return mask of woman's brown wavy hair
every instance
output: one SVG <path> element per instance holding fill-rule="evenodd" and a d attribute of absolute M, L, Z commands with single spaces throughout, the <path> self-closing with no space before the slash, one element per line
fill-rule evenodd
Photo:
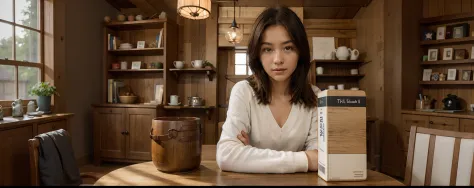
<path fill-rule="evenodd" d="M 268 26 L 279 25 L 285 27 L 294 45 L 296 46 L 299 58 L 296 69 L 292 74 L 290 79 L 290 90 L 292 97 L 290 101 L 293 104 L 302 104 L 307 108 L 315 107 L 317 103 L 316 95 L 312 90 L 311 85 L 308 80 L 308 72 L 310 69 L 310 56 L 309 45 L 306 32 L 303 24 L 297 15 L 293 11 L 286 7 L 272 7 L 266 9 L 259 15 L 254 24 L 248 44 L 249 66 L 254 75 L 247 79 L 254 91 L 259 104 L 269 104 L 271 100 L 271 83 L 270 78 L 263 68 L 260 58 L 260 50 L 262 42 L 262 37 L 265 30 Z"/>

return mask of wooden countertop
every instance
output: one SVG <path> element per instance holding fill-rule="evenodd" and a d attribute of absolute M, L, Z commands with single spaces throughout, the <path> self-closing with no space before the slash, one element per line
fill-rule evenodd
<path fill-rule="evenodd" d="M 368 170 L 367 180 L 363 181 L 341 182 L 327 182 L 318 177 L 317 172 L 286 174 L 260 174 L 238 173 L 221 171 L 217 164 L 215 159 L 216 153 L 216 145 L 203 145 L 202 150 L 202 159 L 200 167 L 192 171 L 175 173 L 164 173 L 157 170 L 152 161 L 130 165 L 113 171 L 101 177 L 94 185 L 99 186 L 115 186 L 119 185 L 150 186 L 173 185 L 192 186 L 232 185 L 275 185 L 279 186 L 286 185 L 313 185 L 326 186 L 330 185 L 363 186 L 403 186 L 403 183 L 376 171 Z"/>
<path fill-rule="evenodd" d="M 469 111 L 459 112 L 450 113 L 440 112 L 431 112 L 412 110 L 402 110 L 402 114 L 422 115 L 432 116 L 445 117 L 457 118 L 470 119 L 474 119 L 474 112 Z"/>
<path fill-rule="evenodd" d="M 113 103 L 112 103 L 105 103 L 101 104 L 92 104 L 92 107 L 98 107 L 115 108 L 113 107 L 122 108 L 148 108 L 155 109 L 159 107 L 161 107 L 164 105 L 156 105 L 140 103 L 132 104 Z"/>
<path fill-rule="evenodd" d="M 60 119 L 69 118 L 73 116 L 75 114 L 69 113 L 54 113 L 56 114 L 51 114 L 43 115 L 40 117 L 30 117 L 25 115 L 22 117 L 16 117 L 8 116 L 3 118 L 3 120 L 0 120 L 0 130 L 14 127 L 25 124 L 37 123 L 37 122 L 53 120 Z"/>

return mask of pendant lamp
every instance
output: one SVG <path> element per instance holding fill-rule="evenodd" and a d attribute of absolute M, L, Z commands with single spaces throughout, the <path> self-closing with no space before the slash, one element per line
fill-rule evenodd
<path fill-rule="evenodd" d="M 178 0 L 177 3 L 177 11 L 180 16 L 190 19 L 196 20 L 205 19 L 209 17 L 211 12 L 211 0 Z"/>
<path fill-rule="evenodd" d="M 234 44 L 240 43 L 241 42 L 243 38 L 243 34 L 242 30 L 238 27 L 235 18 L 235 0 L 234 1 L 234 18 L 232 23 L 230 27 L 227 31 L 225 35 L 226 40 L 231 43 Z"/>

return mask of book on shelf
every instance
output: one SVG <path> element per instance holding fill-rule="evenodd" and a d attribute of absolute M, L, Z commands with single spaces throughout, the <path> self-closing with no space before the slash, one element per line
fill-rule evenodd
<path fill-rule="evenodd" d="M 109 103 L 113 103 L 113 81 L 114 83 L 113 79 L 108 79 L 108 86 L 107 101 Z"/>
<path fill-rule="evenodd" d="M 118 37 L 114 36 L 110 34 L 108 34 L 108 50 L 116 50 L 117 48 L 117 44 L 119 43 L 118 41 Z"/>
<path fill-rule="evenodd" d="M 157 40 L 157 48 L 161 48 L 162 47 L 164 42 L 163 37 L 163 29 L 160 29 L 159 35 L 158 33 L 156 40 Z"/>

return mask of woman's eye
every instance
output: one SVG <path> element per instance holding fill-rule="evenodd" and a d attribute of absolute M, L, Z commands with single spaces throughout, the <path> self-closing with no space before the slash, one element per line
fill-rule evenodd
<path fill-rule="evenodd" d="M 264 47 L 263 52 L 271 52 L 273 50 L 269 48 L 265 48 Z"/>
<path fill-rule="evenodd" d="M 292 46 L 288 46 L 283 49 L 286 51 L 293 51 L 294 48 Z"/>

